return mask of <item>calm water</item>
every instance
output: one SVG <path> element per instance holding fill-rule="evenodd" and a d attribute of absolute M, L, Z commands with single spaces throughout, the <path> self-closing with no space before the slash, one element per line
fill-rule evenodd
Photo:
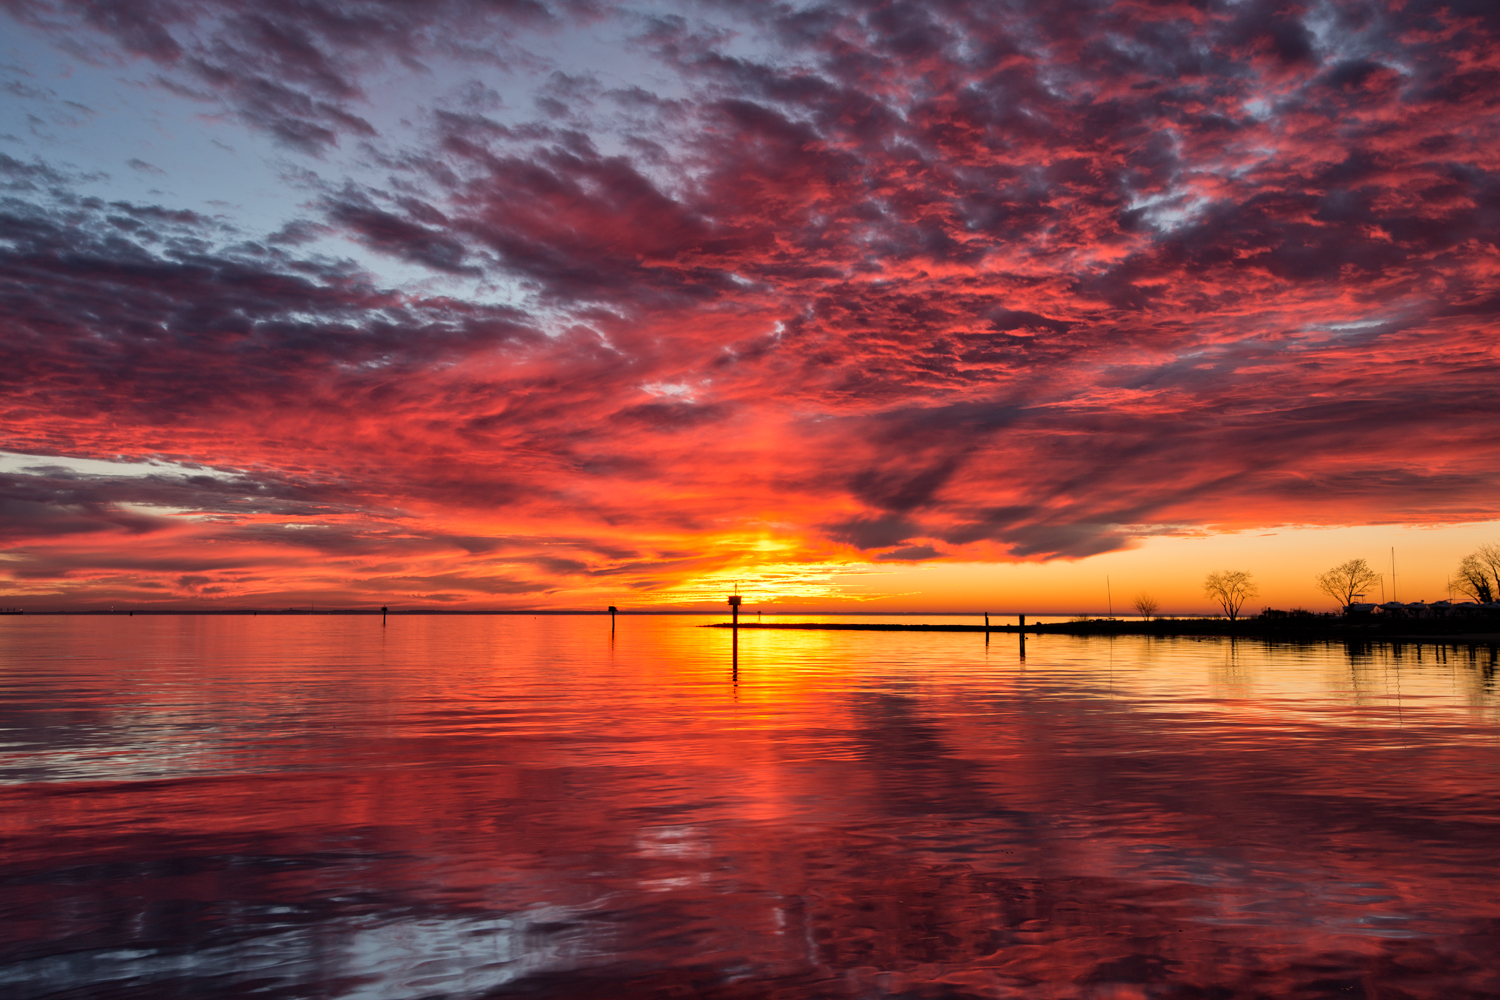
<path fill-rule="evenodd" d="M 0 618 L 0 996 L 30 998 L 804 997 L 1494 997 L 1500 993 L 1500 711 L 1491 650 L 1033 637 L 1022 661 L 1012 636 L 741 633 L 735 671 L 729 634 L 687 618 L 623 618 L 612 642 L 608 618 L 369 618 Z"/>

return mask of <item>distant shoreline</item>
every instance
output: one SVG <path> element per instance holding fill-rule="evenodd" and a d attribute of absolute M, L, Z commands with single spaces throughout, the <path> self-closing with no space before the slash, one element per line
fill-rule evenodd
<path fill-rule="evenodd" d="M 1251 618 L 1235 620 L 1207 618 L 1142 621 L 1100 620 L 1030 625 L 970 625 L 952 624 L 739 622 L 720 622 L 700 626 L 705 628 L 834 631 L 920 632 L 1096 636 L 1196 637 L 1231 637 L 1303 640 L 1382 641 L 1428 641 L 1442 639 L 1484 644 L 1500 644 L 1500 619 L 1486 618 L 1464 622 L 1451 620 L 1396 620 L 1389 622 L 1349 621 L 1345 619 L 1288 620 Z"/>

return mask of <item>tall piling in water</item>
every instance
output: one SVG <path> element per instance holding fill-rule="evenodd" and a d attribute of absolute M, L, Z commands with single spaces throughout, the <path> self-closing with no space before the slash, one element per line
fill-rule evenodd
<path fill-rule="evenodd" d="M 727 601 L 732 613 L 732 679 L 737 690 L 738 674 L 738 617 L 741 604 L 741 597 L 736 593 L 728 597 Z"/>

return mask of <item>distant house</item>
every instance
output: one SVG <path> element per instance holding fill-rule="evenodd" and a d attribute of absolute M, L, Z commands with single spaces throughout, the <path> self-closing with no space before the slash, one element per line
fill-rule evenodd
<path fill-rule="evenodd" d="M 1444 600 L 1429 604 L 1421 601 L 1406 603 L 1392 601 L 1381 604 L 1363 603 L 1351 603 L 1345 607 L 1344 612 L 1347 617 L 1369 618 L 1373 616 L 1392 619 L 1414 619 L 1455 618 L 1500 615 L 1500 602 L 1480 604 L 1471 601 L 1455 602 Z"/>

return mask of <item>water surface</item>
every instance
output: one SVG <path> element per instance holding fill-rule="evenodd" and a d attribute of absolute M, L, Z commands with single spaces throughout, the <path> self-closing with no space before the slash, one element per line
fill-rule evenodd
<path fill-rule="evenodd" d="M 29 617 L 0 619 L 0 992 L 7 997 L 772 997 L 1492 997 L 1500 994 L 1500 705 L 1490 647 L 1275 645 L 1208 639 L 1030 637 L 1023 660 L 1012 635 L 749 632 L 737 638 L 686 618 L 603 617 L 339 617 Z"/>

